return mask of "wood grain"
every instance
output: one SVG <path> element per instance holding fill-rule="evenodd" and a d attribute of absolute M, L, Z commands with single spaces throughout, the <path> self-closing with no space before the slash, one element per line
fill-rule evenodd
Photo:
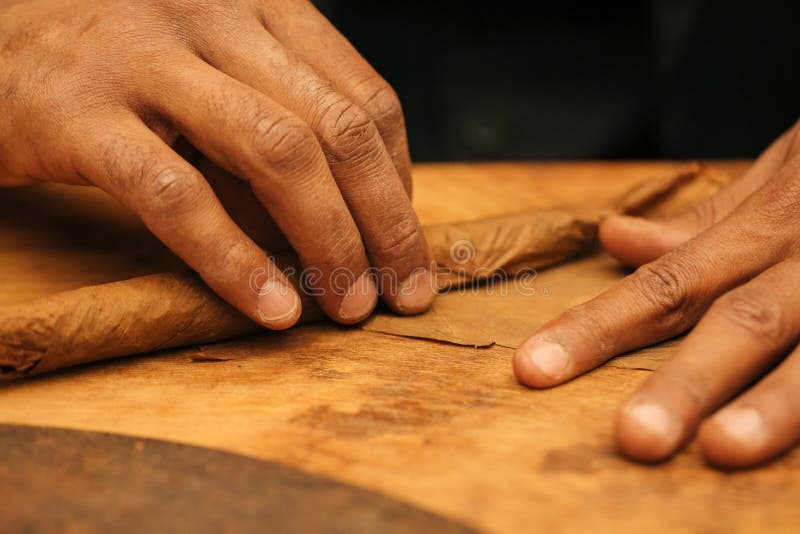
<path fill-rule="evenodd" d="M 650 372 L 606 366 L 557 389 L 533 392 L 517 384 L 511 372 L 509 348 L 474 349 L 321 324 L 219 344 L 132 358 L 80 368 L 0 388 L 0 422 L 106 431 L 205 446 L 272 461 L 370 489 L 485 531 L 506 532 L 517 530 L 587 531 L 758 532 L 766 526 L 774 532 L 794 532 L 800 521 L 800 455 L 796 451 L 756 471 L 729 473 L 707 468 L 693 446 L 665 465 L 654 467 L 631 464 L 615 455 L 611 446 L 611 423 L 616 407 Z M 175 262 L 132 217 L 95 191 L 49 187 L 0 192 L 0 304 L 19 302 L 54 291 L 159 271 Z M 424 223 L 469 219 L 566 202 L 581 202 L 601 190 L 624 189 L 645 177 L 675 167 L 678 163 L 424 165 L 416 168 L 416 203 Z M 672 350 L 669 344 L 637 354 L 645 358 Z M 727 165 L 730 173 L 742 172 L 743 163 Z"/>
<path fill-rule="evenodd" d="M 160 441 L 83 431 L 0 424 L 0 496 L 0 528 L 5 532 L 113 532 L 118 533 L 169 532 L 216 533 L 222 532 L 261 533 L 267 529 L 285 534 L 326 533 L 471 533 L 469 529 L 383 496 L 270 462 L 259 461 L 211 450 Z"/>

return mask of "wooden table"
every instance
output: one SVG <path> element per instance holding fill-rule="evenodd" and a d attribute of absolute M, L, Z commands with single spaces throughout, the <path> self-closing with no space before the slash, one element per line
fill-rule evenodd
<path fill-rule="evenodd" d="M 94 430 L 175 441 L 277 462 L 379 492 L 482 531 L 762 531 L 796 531 L 800 525 L 800 455 L 797 451 L 755 471 L 725 473 L 706 467 L 693 445 L 664 466 L 642 466 L 622 460 L 612 449 L 611 422 L 618 405 L 650 372 L 605 366 L 562 387 L 535 392 L 517 384 L 511 371 L 509 348 L 475 349 L 319 324 L 234 341 L 112 361 L 0 387 L 0 422 Z M 53 291 L 158 271 L 173 261 L 131 216 L 94 191 L 50 186 L 42 189 L 0 191 L 0 304 L 18 302 Z M 600 189 L 624 187 L 678 165 L 673 163 L 556 163 L 550 164 L 418 165 L 415 171 L 417 209 L 424 223 L 471 219 L 566 201 L 589 201 Z M 742 172 L 744 162 L 723 164 L 733 175 Z"/>

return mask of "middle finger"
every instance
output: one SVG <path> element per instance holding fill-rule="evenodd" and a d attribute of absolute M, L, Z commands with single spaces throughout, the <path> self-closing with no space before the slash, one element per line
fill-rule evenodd
<path fill-rule="evenodd" d="M 428 308 L 435 297 L 431 268 L 432 257 L 418 220 L 396 168 L 377 127 L 366 113 L 350 100 L 335 90 L 332 84 L 290 50 L 285 47 L 259 24 L 243 24 L 236 33 L 223 33 L 206 55 L 212 65 L 274 99 L 301 118 L 314 130 L 325 154 L 332 173 L 358 227 L 373 266 L 380 270 L 378 282 L 386 303 L 400 313 L 418 313 Z"/>
<path fill-rule="evenodd" d="M 769 269 L 752 280 L 717 299 L 706 314 L 669 360 L 658 369 L 621 408 L 617 421 L 617 447 L 630 458 L 648 461 L 662 460 L 676 451 L 680 445 L 690 438 L 703 418 L 743 388 L 786 352 L 796 340 L 800 325 L 800 314 L 792 312 L 800 298 L 800 259 L 792 258 Z"/>
<path fill-rule="evenodd" d="M 333 178 L 314 135 L 303 121 L 268 97 L 190 56 L 175 59 L 171 69 L 162 76 L 163 91 L 149 105 L 168 118 L 187 139 L 218 165 L 249 182 L 257 197 L 277 223 L 311 275 L 308 279 L 322 309 L 332 318 L 344 323 L 353 323 L 364 319 L 374 309 L 376 290 L 359 232 Z"/>

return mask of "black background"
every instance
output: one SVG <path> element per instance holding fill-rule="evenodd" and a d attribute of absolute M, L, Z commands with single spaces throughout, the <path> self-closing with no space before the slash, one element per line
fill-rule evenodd
<path fill-rule="evenodd" d="M 741 2 L 669 0 L 602 2 L 457 2 L 453 1 L 393 2 L 358 0 L 325 0 L 314 3 L 396 89 L 404 106 L 414 160 L 444 160 L 753 157 L 800 116 L 800 1 Z"/>

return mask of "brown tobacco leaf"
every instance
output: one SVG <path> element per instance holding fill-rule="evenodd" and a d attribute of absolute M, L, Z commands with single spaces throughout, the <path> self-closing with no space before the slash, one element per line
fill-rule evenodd
<path fill-rule="evenodd" d="M 435 260 L 441 268 L 439 274 L 440 288 L 445 289 L 490 278 L 499 273 L 512 276 L 526 270 L 543 268 L 563 261 L 593 248 L 596 244 L 598 227 L 602 219 L 613 213 L 639 215 L 655 218 L 666 216 L 699 199 L 707 196 L 728 180 L 728 176 L 693 162 L 679 172 L 642 182 L 616 199 L 610 199 L 596 206 L 567 206 L 559 208 L 512 214 L 474 221 L 426 226 L 424 230 Z"/>
<path fill-rule="evenodd" d="M 363 324 L 365 330 L 409 337 L 431 339 L 470 346 L 498 345 L 514 349 L 537 328 L 556 315 L 601 293 L 627 274 L 614 260 L 602 254 L 596 254 L 558 268 L 540 272 L 536 271 L 592 250 L 596 247 L 598 225 L 610 213 L 636 214 L 653 218 L 665 217 L 711 194 L 729 180 L 726 174 L 695 164 L 691 164 L 678 173 L 643 182 L 605 206 L 573 207 L 515 214 L 478 221 L 425 227 L 425 231 L 437 262 L 441 267 L 438 286 L 450 292 L 439 297 L 429 312 L 418 316 L 402 317 L 385 311 L 377 313 Z M 639 360 L 639 367 L 655 367 L 661 361 Z M 624 366 L 624 356 L 614 364 Z M 474 283 L 488 278 L 483 286 Z"/>
<path fill-rule="evenodd" d="M 511 278 L 488 285 L 456 288 L 438 298 L 430 311 L 422 315 L 405 317 L 383 312 L 376 314 L 362 325 L 365 330 L 403 336 L 430 339 L 470 346 L 488 346 L 493 344 L 514 349 L 535 329 L 554 316 L 610 287 L 626 273 L 609 255 L 595 254 L 527 277 Z"/>
<path fill-rule="evenodd" d="M 195 273 L 185 273 L 151 275 L 105 285 L 90 286 L 0 310 L 0 371 L 5 378 L 36 374 L 91 361 L 191 344 L 199 340 L 212 341 L 255 331 L 258 327 L 241 316 L 229 313 L 229 306 L 213 295 Z"/>
<path fill-rule="evenodd" d="M 536 270 L 595 249 L 598 223 L 611 212 L 664 216 L 713 192 L 726 177 L 693 163 L 678 173 L 644 182 L 620 198 L 592 207 L 568 207 L 513 214 L 485 220 L 425 227 L 425 232 L 436 259 L 446 274 L 440 279 L 441 287 L 454 289 L 441 297 L 428 313 L 415 317 L 399 317 L 381 312 L 362 326 L 368 330 L 477 346 L 494 344 L 515 347 L 527 334 L 552 316 L 601 292 L 624 274 L 614 261 L 604 256 L 594 256 L 540 274 Z M 158 274 L 66 292 L 25 304 L 0 309 L 0 379 L 27 376 L 88 362 L 179 346 L 203 344 L 263 330 L 216 296 L 193 272 Z M 302 323 L 320 319 L 322 315 L 311 299 L 304 298 Z M 297 259 L 290 256 L 277 259 L 280 266 L 297 265 Z M 482 280 L 493 279 L 498 272 L 504 276 L 496 283 L 479 285 Z"/>
<path fill-rule="evenodd" d="M 262 327 L 252 322 L 214 294 L 194 272 L 187 271 L 176 273 L 164 273 L 134 278 L 124 281 L 81 288 L 24 304 L 0 309 L 0 380 L 39 374 L 83 363 L 164 349 L 211 342 L 264 331 Z M 312 301 L 304 300 L 302 322 L 317 320 L 322 316 Z"/>

